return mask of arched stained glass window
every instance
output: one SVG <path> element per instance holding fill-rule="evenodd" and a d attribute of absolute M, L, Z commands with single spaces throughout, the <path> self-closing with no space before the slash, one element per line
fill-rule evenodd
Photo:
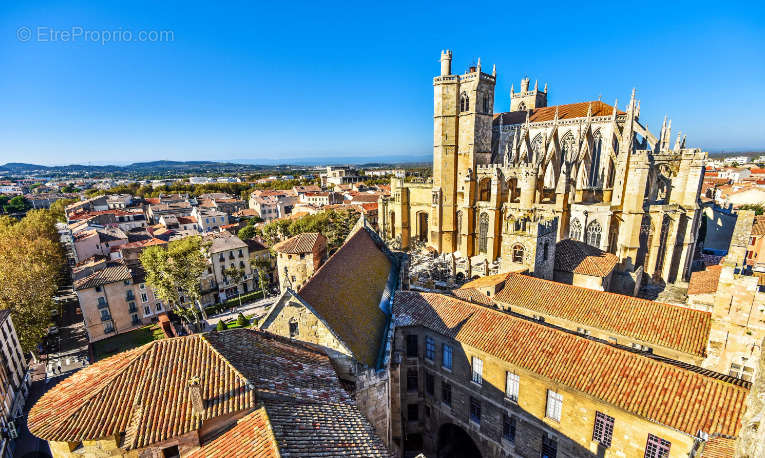
<path fill-rule="evenodd" d="M 600 224 L 596 221 L 592 221 L 587 225 L 586 232 L 586 243 L 591 246 L 600 247 L 600 244 L 602 228 Z"/>

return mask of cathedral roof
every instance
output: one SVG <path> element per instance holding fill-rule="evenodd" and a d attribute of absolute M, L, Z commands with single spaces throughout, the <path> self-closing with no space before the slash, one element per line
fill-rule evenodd
<path fill-rule="evenodd" d="M 637 352 L 483 306 L 466 302 L 447 295 L 399 290 L 395 295 L 394 312 L 397 327 L 422 326 L 536 375 L 539 379 L 561 384 L 636 415 L 692 435 L 702 432 L 733 435 L 738 433 L 749 383 L 689 365 L 676 364 L 662 358 Z"/>
<path fill-rule="evenodd" d="M 558 109 L 558 118 L 562 120 L 586 117 L 589 105 L 592 104 L 592 117 L 605 116 L 611 116 L 613 112 L 614 107 L 600 101 L 592 101 L 544 107 L 530 110 L 529 117 L 530 122 L 539 122 L 550 121 L 554 119 L 556 108 Z M 498 125 L 501 119 L 503 124 L 508 125 L 525 123 L 527 111 L 514 111 L 516 112 L 494 113 L 494 124 Z M 624 114 L 626 113 L 617 109 L 617 114 Z"/>

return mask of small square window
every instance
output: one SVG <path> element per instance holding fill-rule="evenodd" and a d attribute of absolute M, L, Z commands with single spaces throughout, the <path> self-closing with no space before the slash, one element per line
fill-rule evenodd
<path fill-rule="evenodd" d="M 592 440 L 597 442 L 606 447 L 610 447 L 613 434 L 614 418 L 602 413 L 598 411 L 595 418 Z"/>
<path fill-rule="evenodd" d="M 428 361 L 433 361 L 435 356 L 435 344 L 433 338 L 429 336 L 425 336 L 425 359 L 430 360 Z"/>
<path fill-rule="evenodd" d="M 450 345 L 442 344 L 442 367 L 451 371 L 452 367 L 452 354 L 453 350 Z"/>
<path fill-rule="evenodd" d="M 481 420 L 481 405 L 480 400 L 472 397 L 470 399 L 470 420 L 475 423 L 480 424 Z"/>
<path fill-rule="evenodd" d="M 503 418 L 503 432 L 502 436 L 504 440 L 506 440 L 511 443 L 514 443 L 516 430 L 516 419 L 504 413 Z"/>
<path fill-rule="evenodd" d="M 419 405 L 417 404 L 408 404 L 407 407 L 407 418 L 410 422 L 419 420 Z"/>
<path fill-rule="evenodd" d="M 417 369 L 407 369 L 407 392 L 418 392 L 418 373 Z"/>
<path fill-rule="evenodd" d="M 442 401 L 445 405 L 450 406 L 452 405 L 452 400 L 451 385 L 448 383 L 444 381 L 443 383 L 442 381 Z"/>
<path fill-rule="evenodd" d="M 418 335 L 411 334 L 406 336 L 406 351 L 407 357 L 418 357 Z"/>

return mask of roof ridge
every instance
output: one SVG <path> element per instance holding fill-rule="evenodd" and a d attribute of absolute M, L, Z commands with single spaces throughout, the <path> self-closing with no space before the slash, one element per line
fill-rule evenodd
<path fill-rule="evenodd" d="M 569 336 L 589 341 L 593 341 L 632 355 L 640 356 L 659 363 L 686 370 L 730 385 L 747 387 L 738 383 L 728 380 L 724 380 L 718 377 L 705 374 L 704 372 L 714 373 L 725 376 L 724 374 L 687 363 L 658 355 L 648 354 L 619 345 L 614 345 L 603 340 L 596 338 L 579 334 L 575 332 L 550 323 L 538 321 L 517 312 L 508 312 L 493 308 L 480 303 L 470 302 L 455 295 L 431 292 L 408 291 L 400 290 L 396 293 L 406 293 L 416 295 L 430 295 L 443 297 L 459 301 L 470 306 L 475 306 L 492 313 L 543 326 L 556 332 Z"/>
<path fill-rule="evenodd" d="M 571 284 L 567 284 L 528 275 L 518 274 L 520 273 L 510 272 L 508 278 L 511 276 L 528 278 L 552 284 L 559 285 L 563 287 L 574 288 L 591 293 L 615 296 L 641 301 L 645 303 L 653 303 L 660 304 L 664 306 L 674 307 L 699 313 L 711 316 L 711 312 L 696 309 L 679 305 L 663 302 L 650 300 L 636 296 L 630 296 L 612 292 L 596 290 Z"/>

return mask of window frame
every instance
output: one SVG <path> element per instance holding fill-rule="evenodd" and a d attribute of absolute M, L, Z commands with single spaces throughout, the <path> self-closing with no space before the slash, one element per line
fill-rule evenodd
<path fill-rule="evenodd" d="M 469 399 L 469 420 L 477 425 L 481 425 L 481 403 L 480 399 L 471 396 Z"/>
<path fill-rule="evenodd" d="M 451 407 L 452 405 L 452 392 L 450 383 L 442 380 L 441 387 L 441 402 L 445 405 Z"/>
<path fill-rule="evenodd" d="M 517 430 L 517 422 L 515 417 L 506 413 L 503 413 L 502 434 L 502 439 L 510 443 L 515 443 L 515 437 Z"/>
<path fill-rule="evenodd" d="M 482 359 L 474 355 L 471 359 L 471 382 L 477 385 L 482 385 L 483 379 L 482 375 L 483 363 Z"/>
<path fill-rule="evenodd" d="M 545 413 L 545 418 L 547 418 L 554 421 L 559 422 L 562 415 L 563 394 L 562 394 L 550 389 L 547 389 L 547 399 Z"/>
<path fill-rule="evenodd" d="M 444 343 L 442 346 L 442 356 L 441 367 L 446 370 L 451 371 L 453 367 L 453 349 L 451 345 Z"/>
<path fill-rule="evenodd" d="M 596 410 L 595 421 L 594 419 L 592 440 L 602 445 L 607 448 L 611 446 L 613 437 L 613 431 L 615 420 L 613 417 Z"/>
<path fill-rule="evenodd" d="M 433 362 L 435 358 L 435 343 L 434 339 L 430 336 L 425 336 L 425 360 Z"/>
<path fill-rule="evenodd" d="M 408 334 L 406 337 L 406 350 L 405 348 L 407 358 L 417 358 L 419 354 L 418 342 L 418 338 L 417 334 Z"/>
<path fill-rule="evenodd" d="M 649 433 L 647 437 L 644 458 L 666 458 L 670 456 L 671 442 L 664 439 L 658 436 L 653 435 Z"/>
<path fill-rule="evenodd" d="M 505 398 L 512 402 L 517 403 L 519 398 L 519 394 L 520 378 L 518 374 L 508 371 L 506 373 L 506 377 Z"/>

